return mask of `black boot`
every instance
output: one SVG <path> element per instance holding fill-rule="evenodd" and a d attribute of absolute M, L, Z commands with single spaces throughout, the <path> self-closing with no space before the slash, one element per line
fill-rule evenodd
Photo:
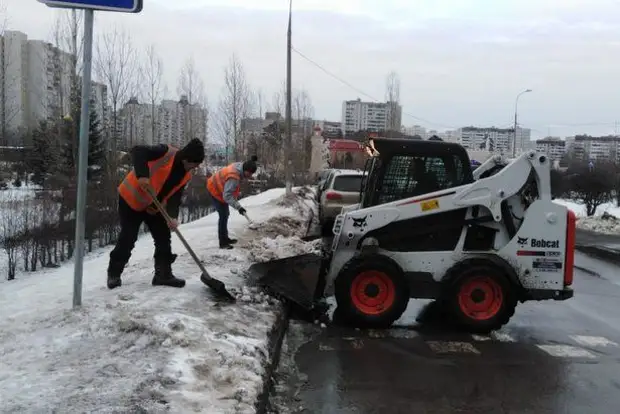
<path fill-rule="evenodd" d="M 171 267 L 171 260 L 155 259 L 155 274 L 151 284 L 154 286 L 166 286 L 179 288 L 183 288 L 186 284 L 185 280 L 177 278 L 173 275 Z"/>
<path fill-rule="evenodd" d="M 231 243 L 227 240 L 222 240 L 224 241 L 220 241 L 219 245 L 220 249 L 224 249 L 229 250 L 234 248 L 232 243 Z"/>
<path fill-rule="evenodd" d="M 107 287 L 111 290 L 122 286 L 121 275 L 125 265 L 120 265 L 116 263 L 111 262 L 108 267 L 107 276 Z"/>
<path fill-rule="evenodd" d="M 232 245 L 236 244 L 238 240 L 237 239 L 227 238 L 226 240 L 226 244 L 231 245 Z"/>

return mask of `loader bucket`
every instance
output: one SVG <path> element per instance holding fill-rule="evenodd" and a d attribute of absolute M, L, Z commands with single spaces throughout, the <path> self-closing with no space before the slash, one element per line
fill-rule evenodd
<path fill-rule="evenodd" d="M 248 270 L 249 276 L 259 284 L 267 288 L 270 292 L 283 297 L 293 302 L 306 310 L 310 310 L 314 307 L 315 290 L 321 274 L 321 267 L 323 260 L 322 256 L 317 254 L 306 254 L 297 256 L 260 263 L 256 263 L 250 266 Z"/>

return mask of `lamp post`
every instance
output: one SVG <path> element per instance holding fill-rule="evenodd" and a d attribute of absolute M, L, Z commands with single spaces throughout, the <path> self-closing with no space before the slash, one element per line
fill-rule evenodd
<path fill-rule="evenodd" d="M 285 173 L 286 195 L 292 194 L 292 160 L 291 162 L 292 151 L 292 81 L 291 77 L 292 65 L 292 0 L 289 0 L 289 7 L 288 25 L 287 36 L 287 65 L 286 88 L 286 130 L 285 153 Z"/>
<path fill-rule="evenodd" d="M 514 124 L 514 130 L 512 146 L 512 158 L 516 157 L 516 138 L 517 134 L 518 116 L 518 103 L 519 99 L 523 94 L 528 93 L 533 91 L 530 89 L 526 89 L 518 94 L 516 97 L 515 102 Z"/>

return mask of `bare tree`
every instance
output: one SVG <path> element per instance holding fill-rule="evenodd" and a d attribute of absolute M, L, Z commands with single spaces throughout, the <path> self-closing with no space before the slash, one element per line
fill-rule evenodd
<path fill-rule="evenodd" d="M 22 201 L 12 195 L 8 197 L 3 197 L 0 201 L 2 207 L 0 217 L 0 238 L 2 246 L 7 256 L 7 280 L 14 280 L 16 275 L 17 262 L 20 243 L 20 237 L 23 230 L 22 227 L 20 211 L 23 209 Z"/>
<path fill-rule="evenodd" d="M 135 77 L 137 66 L 137 55 L 130 36 L 126 30 L 115 26 L 109 31 L 100 36 L 96 45 L 95 67 L 97 76 L 107 85 L 111 111 L 111 132 L 110 136 L 111 150 L 115 155 L 119 144 L 123 145 L 122 138 L 118 132 L 120 105 L 128 100 L 135 85 Z"/>
<path fill-rule="evenodd" d="M 600 205 L 611 200 L 614 186 L 613 179 L 609 178 L 614 176 L 614 165 L 609 162 L 602 162 L 592 166 L 585 162 L 577 162 L 568 166 L 567 175 L 567 183 L 572 200 L 577 200 L 586 207 L 586 214 L 588 217 L 593 216 Z"/>
<path fill-rule="evenodd" d="M 150 45 L 146 50 L 146 59 L 144 64 L 143 73 L 146 83 L 145 100 L 150 104 L 151 126 L 151 133 L 153 141 L 157 140 L 158 134 L 158 110 L 157 106 L 162 96 L 163 72 L 163 62 L 161 58 L 157 53 L 154 45 Z"/>
<path fill-rule="evenodd" d="M 273 97 L 272 95 L 271 110 L 274 112 L 276 112 L 283 116 L 285 111 L 286 103 L 286 81 L 282 81 L 279 91 L 274 92 Z"/>
<path fill-rule="evenodd" d="M 388 131 L 394 131 L 399 132 L 401 128 L 400 105 L 400 88 L 401 84 L 399 75 L 395 71 L 391 71 L 386 78 L 386 91 L 385 98 L 388 105 L 388 111 L 385 129 Z"/>
<path fill-rule="evenodd" d="M 258 89 L 255 93 L 254 100 L 256 109 L 258 113 L 258 117 L 261 118 L 265 115 L 266 104 L 264 95 L 262 89 Z"/>
<path fill-rule="evenodd" d="M 293 136 L 293 152 L 298 155 L 293 161 L 294 165 L 294 171 L 297 173 L 307 172 L 310 165 L 310 156 L 312 149 L 311 144 L 311 140 L 313 123 L 312 118 L 314 115 L 314 108 L 309 93 L 304 89 L 294 91 L 292 102 L 293 123 L 294 127 Z"/>
<path fill-rule="evenodd" d="M 224 85 L 223 92 L 218 105 L 218 129 L 226 145 L 227 155 L 232 144 L 236 159 L 244 155 L 244 144 L 241 134 L 242 120 L 250 116 L 252 111 L 252 102 L 250 89 L 246 79 L 245 71 L 242 64 L 234 54 L 230 58 L 228 66 L 224 69 Z"/>
<path fill-rule="evenodd" d="M 194 57 L 189 57 L 182 69 L 179 77 L 177 90 L 181 98 L 181 103 L 186 106 L 186 113 L 185 120 L 186 124 L 184 142 L 186 142 L 194 138 L 206 140 L 206 136 L 208 117 L 207 102 L 204 83 L 196 68 Z"/>

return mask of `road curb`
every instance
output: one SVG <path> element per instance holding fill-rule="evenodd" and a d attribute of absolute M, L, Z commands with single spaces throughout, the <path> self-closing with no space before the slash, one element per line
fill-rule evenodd
<path fill-rule="evenodd" d="M 268 336 L 268 347 L 269 353 L 262 380 L 263 384 L 262 389 L 255 404 L 256 414 L 266 414 L 269 406 L 269 397 L 274 384 L 274 375 L 279 365 L 282 345 L 286 332 L 288 328 L 290 312 L 290 306 L 284 302 L 280 302 L 277 319 Z"/>
<path fill-rule="evenodd" d="M 620 251 L 599 246 L 591 245 L 576 245 L 575 248 L 579 251 L 586 254 L 599 259 L 618 265 L 620 265 Z"/>
<path fill-rule="evenodd" d="M 285 301 L 280 301 L 277 318 L 275 323 L 268 335 L 268 358 L 263 375 L 263 386 L 255 404 L 256 414 L 266 414 L 269 407 L 270 394 L 274 386 L 274 377 L 279 365 L 282 346 L 286 333 L 288 329 L 291 312 L 291 307 L 289 303 Z M 315 216 L 314 210 L 310 210 L 310 214 L 306 228 L 306 237 L 309 233 Z"/>

